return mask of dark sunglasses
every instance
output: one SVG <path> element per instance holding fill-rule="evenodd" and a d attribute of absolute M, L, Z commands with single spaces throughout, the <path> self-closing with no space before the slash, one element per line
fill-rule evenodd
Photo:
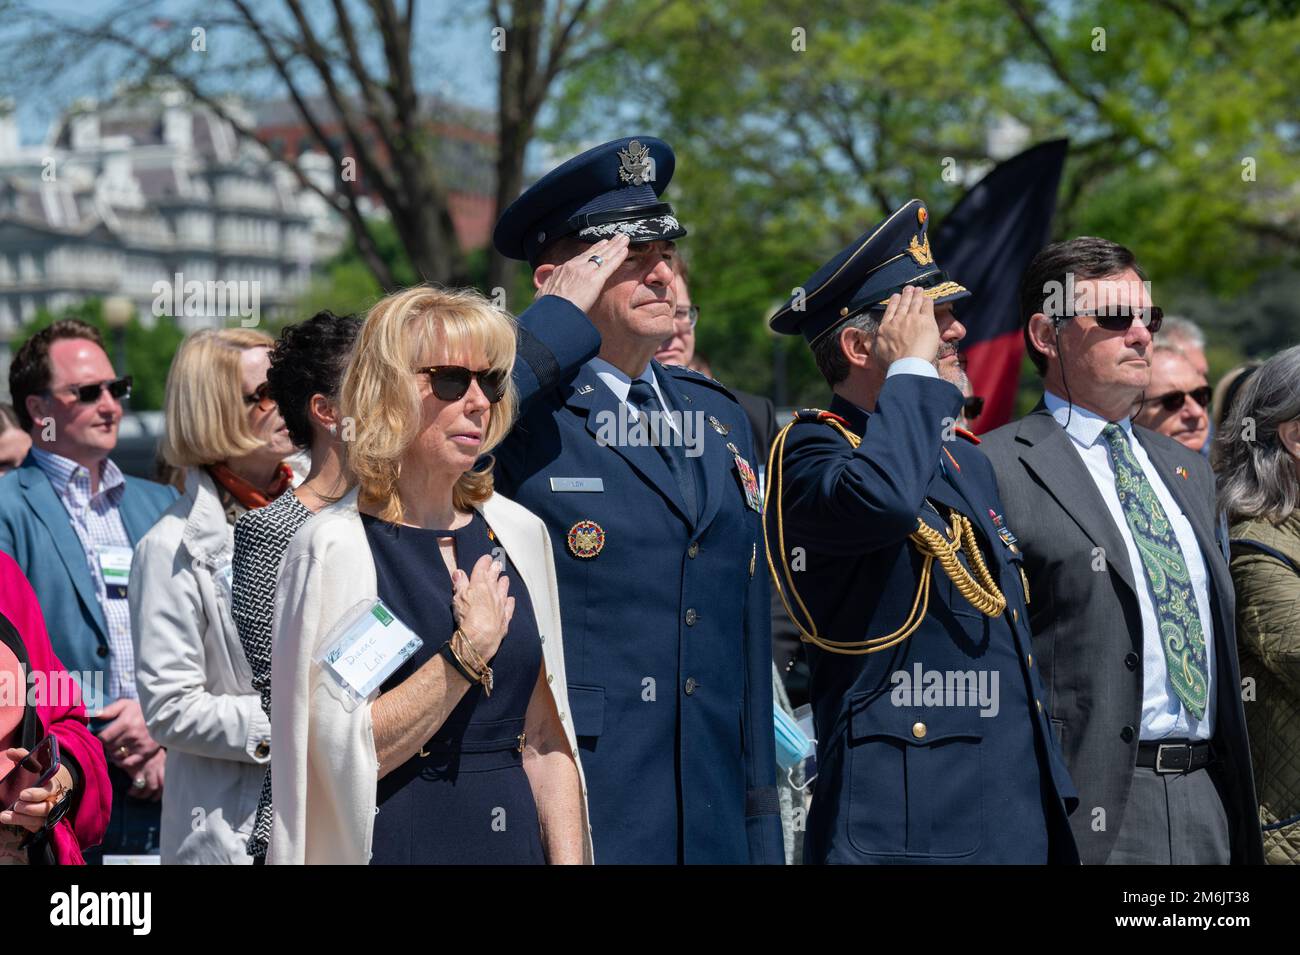
<path fill-rule="evenodd" d="M 491 369 L 476 371 L 460 366 L 429 366 L 417 369 L 417 373 L 427 374 L 434 395 L 442 401 L 455 401 L 461 399 L 467 392 L 472 379 L 477 379 L 484 394 L 491 403 L 495 404 L 504 398 L 510 374 L 505 370 Z"/>
<path fill-rule="evenodd" d="M 105 387 L 114 399 L 130 398 L 132 383 L 132 376 L 125 376 L 121 378 L 77 386 L 71 386 L 60 390 L 75 394 L 77 401 L 81 403 L 93 403 L 98 401 Z M 52 393 L 47 390 L 47 394 Z"/>
<path fill-rule="evenodd" d="M 965 418 L 969 420 L 979 416 L 983 409 L 985 401 L 984 397 L 980 396 L 972 396 L 964 400 L 963 411 Z"/>
<path fill-rule="evenodd" d="M 267 411 L 275 407 L 275 401 L 270 397 L 269 390 L 269 383 L 264 381 L 256 388 L 252 394 L 243 395 L 243 400 L 246 406 L 251 407 L 256 404 L 259 411 Z"/>
<path fill-rule="evenodd" d="M 1072 315 L 1093 317 L 1097 325 L 1105 330 L 1115 332 L 1128 330 L 1135 319 L 1153 335 L 1157 333 L 1163 322 L 1163 309 L 1157 306 L 1133 309 L 1125 306 L 1101 310 L 1078 311 Z"/>
<path fill-rule="evenodd" d="M 1165 410 L 1171 412 L 1177 412 L 1183 408 L 1187 397 L 1191 397 L 1203 409 L 1208 408 L 1212 395 L 1212 389 L 1207 385 L 1188 391 L 1173 391 L 1157 397 L 1143 400 L 1142 404 L 1160 403 Z"/>

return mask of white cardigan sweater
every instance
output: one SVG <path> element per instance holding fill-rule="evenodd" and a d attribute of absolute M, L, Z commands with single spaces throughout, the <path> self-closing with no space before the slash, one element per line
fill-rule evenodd
<path fill-rule="evenodd" d="M 376 571 L 353 491 L 308 522 L 293 539 L 281 568 L 273 623 L 272 724 L 273 826 L 267 864 L 367 864 L 371 853 L 379 766 L 373 736 L 370 703 L 346 710 L 341 691 L 313 660 L 340 618 L 360 601 L 377 597 Z M 536 614 L 547 680 L 578 770 L 583 797 L 584 862 L 593 862 L 584 778 L 568 705 L 556 574 L 548 535 L 543 521 L 521 506 L 495 493 L 479 509 L 508 554 L 511 586 L 525 585 Z"/>

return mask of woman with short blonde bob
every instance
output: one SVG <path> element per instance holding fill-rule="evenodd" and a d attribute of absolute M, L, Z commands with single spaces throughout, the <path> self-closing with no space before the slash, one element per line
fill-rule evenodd
<path fill-rule="evenodd" d="M 515 355 L 514 319 L 471 290 L 451 291 L 422 286 L 391 295 L 373 306 L 357 340 L 340 395 L 346 462 L 357 487 L 302 528 L 286 553 L 278 587 L 273 632 L 272 678 L 275 794 L 268 863 L 578 863 L 592 861 L 585 792 L 570 719 L 554 565 L 546 528 L 536 516 L 493 492 L 491 462 L 474 470 L 512 426 L 516 401 L 510 375 Z M 357 646 L 384 646 L 385 631 L 400 623 L 421 641 L 410 656 L 386 651 L 366 655 L 378 688 L 335 663 L 357 659 Z"/>
<path fill-rule="evenodd" d="M 282 460 L 294 450 L 277 407 L 264 391 L 272 339 L 260 332 L 243 328 L 198 331 L 183 341 L 169 371 L 166 387 L 166 434 L 162 450 L 165 463 L 177 471 L 182 494 L 135 548 L 128 591 L 140 703 L 149 732 L 166 751 L 160 842 L 162 863 L 251 863 L 245 850 L 271 745 L 269 721 L 263 713 L 231 614 L 231 568 L 234 522 L 245 512 L 265 505 L 290 488 L 292 473 Z"/>

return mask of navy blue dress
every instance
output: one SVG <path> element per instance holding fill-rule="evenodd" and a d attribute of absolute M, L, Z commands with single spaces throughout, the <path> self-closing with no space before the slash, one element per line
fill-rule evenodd
<path fill-rule="evenodd" d="M 521 761 L 526 710 L 542 663 L 541 645 L 531 602 L 519 576 L 510 574 L 508 560 L 506 572 L 516 604 L 510 627 L 491 664 L 495 680 L 491 697 L 475 684 L 418 754 L 379 781 L 371 864 L 544 864 L 536 805 Z M 454 631 L 451 582 L 439 549 L 439 539 L 455 538 L 457 565 L 468 573 L 479 558 L 498 546 L 481 514 L 475 512 L 469 525 L 454 531 L 423 529 L 391 524 L 364 514 L 362 520 L 375 563 L 379 598 L 424 641 L 422 648 L 380 687 L 384 693 L 399 685 L 435 654 Z"/>

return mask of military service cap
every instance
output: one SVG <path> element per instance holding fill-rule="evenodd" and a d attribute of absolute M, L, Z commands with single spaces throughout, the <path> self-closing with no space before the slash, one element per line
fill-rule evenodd
<path fill-rule="evenodd" d="M 914 198 L 869 232 L 865 233 L 820 268 L 770 320 L 771 329 L 782 334 L 803 334 L 810 344 L 835 327 L 866 310 L 885 307 L 890 297 L 908 285 L 918 285 L 937 305 L 969 296 L 971 292 L 950 278 L 936 263 L 927 236 L 928 210 L 922 201 Z"/>
<path fill-rule="evenodd" d="M 659 199 L 674 174 L 675 156 L 670 146 L 658 138 L 644 136 L 624 138 L 592 148 L 557 167 L 524 191 L 503 213 L 492 236 L 494 245 L 501 255 L 534 263 L 546 243 L 569 235 L 589 244 L 625 233 L 633 243 L 675 239 L 685 235 L 671 205 Z"/>

